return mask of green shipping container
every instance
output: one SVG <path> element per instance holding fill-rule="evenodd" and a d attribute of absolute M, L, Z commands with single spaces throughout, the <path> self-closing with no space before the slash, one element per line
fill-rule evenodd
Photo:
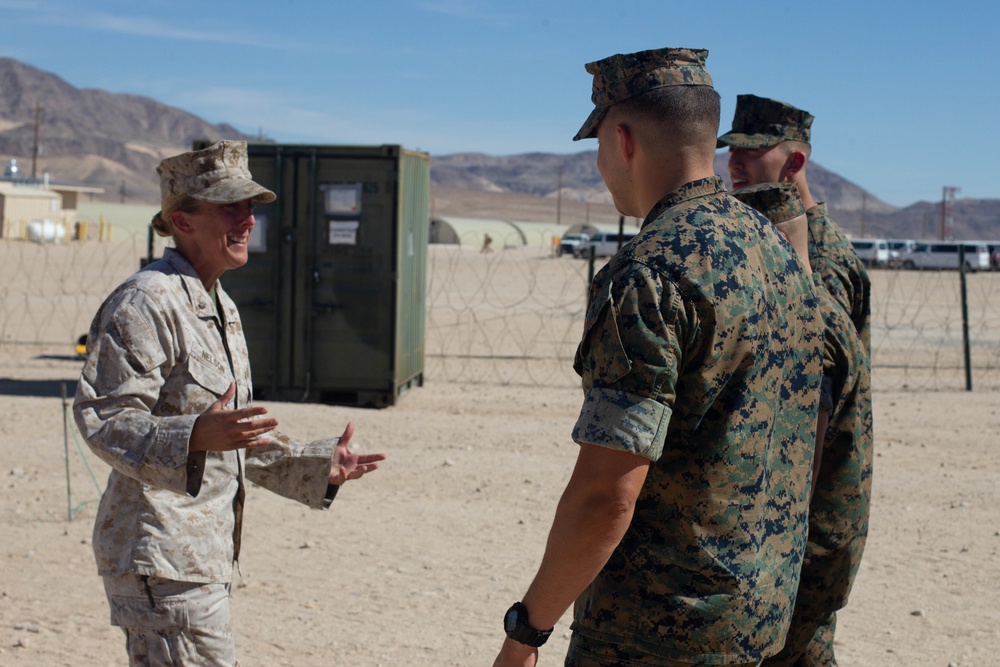
<path fill-rule="evenodd" d="M 277 193 L 276 202 L 255 206 L 256 227 L 251 238 L 251 254 L 246 266 L 226 273 L 221 282 L 239 307 L 248 344 L 256 398 L 276 400 L 300 400 L 382 407 L 395 404 L 401 393 L 423 383 L 425 336 L 426 277 L 429 216 L 429 155 L 392 146 L 324 146 L 249 144 L 249 164 L 254 180 Z M 208 144 L 197 142 L 195 150 Z"/>

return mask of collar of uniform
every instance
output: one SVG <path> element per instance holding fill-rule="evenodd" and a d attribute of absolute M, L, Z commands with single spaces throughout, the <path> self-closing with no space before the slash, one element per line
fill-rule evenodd
<path fill-rule="evenodd" d="M 163 256 L 163 260 L 169 263 L 170 265 L 180 277 L 190 302 L 199 318 L 218 318 L 218 310 L 211 296 L 204 286 L 202 281 L 186 258 L 174 248 L 165 248 Z M 218 293 L 222 294 L 221 285 L 217 282 L 216 288 Z M 230 319 L 228 310 L 226 320 Z M 220 302 L 229 300 L 220 298 Z"/>
<path fill-rule="evenodd" d="M 814 206 L 806 210 L 807 220 L 813 220 L 822 217 L 828 216 L 826 202 L 819 202 Z"/>
<path fill-rule="evenodd" d="M 714 195 L 726 192 L 724 182 L 717 176 L 712 176 L 687 183 L 664 196 L 648 213 L 643 223 L 642 228 L 660 216 L 666 210 L 692 199 Z"/>

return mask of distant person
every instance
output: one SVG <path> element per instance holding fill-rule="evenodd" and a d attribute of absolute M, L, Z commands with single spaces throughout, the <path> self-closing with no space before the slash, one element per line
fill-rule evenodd
<path fill-rule="evenodd" d="M 354 428 L 349 422 L 342 436 L 302 444 L 276 432 L 277 420 L 264 417 L 267 409 L 252 405 L 252 385 L 246 344 L 238 311 L 218 280 L 223 272 L 246 264 L 255 202 L 272 202 L 276 195 L 250 179 L 245 142 L 223 141 L 203 150 L 176 155 L 159 163 L 162 209 L 151 222 L 158 235 L 172 237 L 176 247 L 114 289 L 99 310 L 90 329 L 86 359 L 74 403 L 75 420 L 92 450 L 112 468 L 95 523 L 93 546 L 110 606 L 112 624 L 124 630 L 130 665 L 236 665 L 237 661 L 230 623 L 230 589 L 233 567 L 240 554 L 242 516 L 248 479 L 272 491 L 315 508 L 328 508 L 343 483 L 376 469 L 383 454 L 358 455 L 348 448 Z"/>
<path fill-rule="evenodd" d="M 481 249 L 481 253 L 487 253 L 492 252 L 492 237 L 487 233 L 485 233 Z"/>
<path fill-rule="evenodd" d="M 873 454 L 871 385 L 868 355 L 857 333 L 842 308 L 825 289 L 820 276 L 816 273 L 815 280 L 820 312 L 824 325 L 824 361 L 809 519 L 809 536 L 791 625 L 783 651 L 761 663 L 766 667 L 828 667 L 836 665 L 833 642 L 836 624 L 836 612 L 845 606 L 860 564 L 868 532 Z M 808 250 L 808 227 L 806 211 L 793 182 L 753 185 L 735 192 L 734 196 L 767 216 L 806 262 Z"/>
<path fill-rule="evenodd" d="M 753 665 L 780 650 L 790 619 L 806 537 L 808 495 L 821 368 L 820 330 L 810 276 L 767 219 L 728 195 L 712 168 L 719 121 L 719 97 L 705 68 L 706 50 L 666 48 L 606 58 L 585 67 L 593 76 L 593 111 L 574 139 L 598 138 L 597 165 L 620 213 L 645 219 L 636 238 L 617 252 L 593 279 L 583 336 L 573 363 L 584 388 L 584 402 L 572 436 L 579 445 L 576 467 L 558 505 L 541 566 L 521 601 L 511 606 L 504 619 L 506 638 L 494 666 L 532 665 L 555 623 L 575 600 L 573 634 L 565 664 L 572 667 L 652 665 Z"/>
<path fill-rule="evenodd" d="M 844 232 L 828 215 L 825 203 L 816 203 L 809 189 L 806 170 L 811 151 L 810 138 L 813 115 L 785 103 L 752 95 L 738 95 L 732 130 L 719 137 L 718 147 L 730 147 L 729 172 L 733 189 L 772 182 L 795 182 L 807 210 L 809 225 L 809 258 L 815 271 L 819 272 L 829 291 L 848 313 L 858 332 L 866 350 L 870 353 L 870 326 L 871 292 L 869 275 Z"/>

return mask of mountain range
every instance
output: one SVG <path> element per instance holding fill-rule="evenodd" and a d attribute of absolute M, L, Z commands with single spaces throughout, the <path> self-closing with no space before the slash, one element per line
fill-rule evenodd
<path fill-rule="evenodd" d="M 74 87 L 56 75 L 10 58 L 0 58 L 0 161 L 17 160 L 21 176 L 49 174 L 51 179 L 104 187 L 103 200 L 154 204 L 160 199 L 155 169 L 162 158 L 190 149 L 193 140 L 237 139 L 255 141 L 267 140 L 245 134 L 228 124 L 213 124 L 183 110 L 146 97 Z M 616 217 L 611 198 L 596 167 L 596 150 L 571 154 L 531 153 L 505 156 L 465 153 L 431 156 L 432 214 L 471 217 L 504 217 L 545 221 L 583 221 L 581 216 Z M 811 161 L 809 168 L 810 189 L 817 200 L 826 201 L 833 217 L 853 235 L 931 239 L 940 235 L 942 203 L 922 202 L 903 208 L 892 207 L 861 187 Z M 955 238 L 1000 238 L 1000 200 L 958 199 L 954 206 Z M 728 182 L 725 152 L 717 153 L 715 171 Z M 36 133 L 39 152 L 35 157 Z"/>

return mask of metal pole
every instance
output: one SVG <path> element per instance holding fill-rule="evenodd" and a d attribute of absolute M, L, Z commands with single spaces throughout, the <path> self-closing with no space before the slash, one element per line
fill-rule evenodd
<path fill-rule="evenodd" d="M 972 391 L 972 376 L 969 331 L 968 305 L 967 296 L 965 251 L 964 244 L 959 243 L 959 262 L 960 282 L 962 321 L 963 344 L 966 387 L 966 391 Z"/>
<path fill-rule="evenodd" d="M 67 402 L 66 385 L 62 382 L 61 390 L 63 413 L 64 441 L 64 453 L 66 476 L 67 504 L 67 520 L 71 522 L 73 513 L 71 495 L 71 489 L 69 459 L 68 434 L 68 424 L 67 415 L 68 409 Z"/>
<path fill-rule="evenodd" d="M 591 286 L 593 282 L 595 271 L 595 246 L 592 244 L 589 248 L 588 275 L 587 288 L 587 305 L 589 310 L 590 302 Z"/>
<path fill-rule="evenodd" d="M 153 262 L 154 238 L 154 230 L 151 223 L 147 234 L 147 264 Z"/>

